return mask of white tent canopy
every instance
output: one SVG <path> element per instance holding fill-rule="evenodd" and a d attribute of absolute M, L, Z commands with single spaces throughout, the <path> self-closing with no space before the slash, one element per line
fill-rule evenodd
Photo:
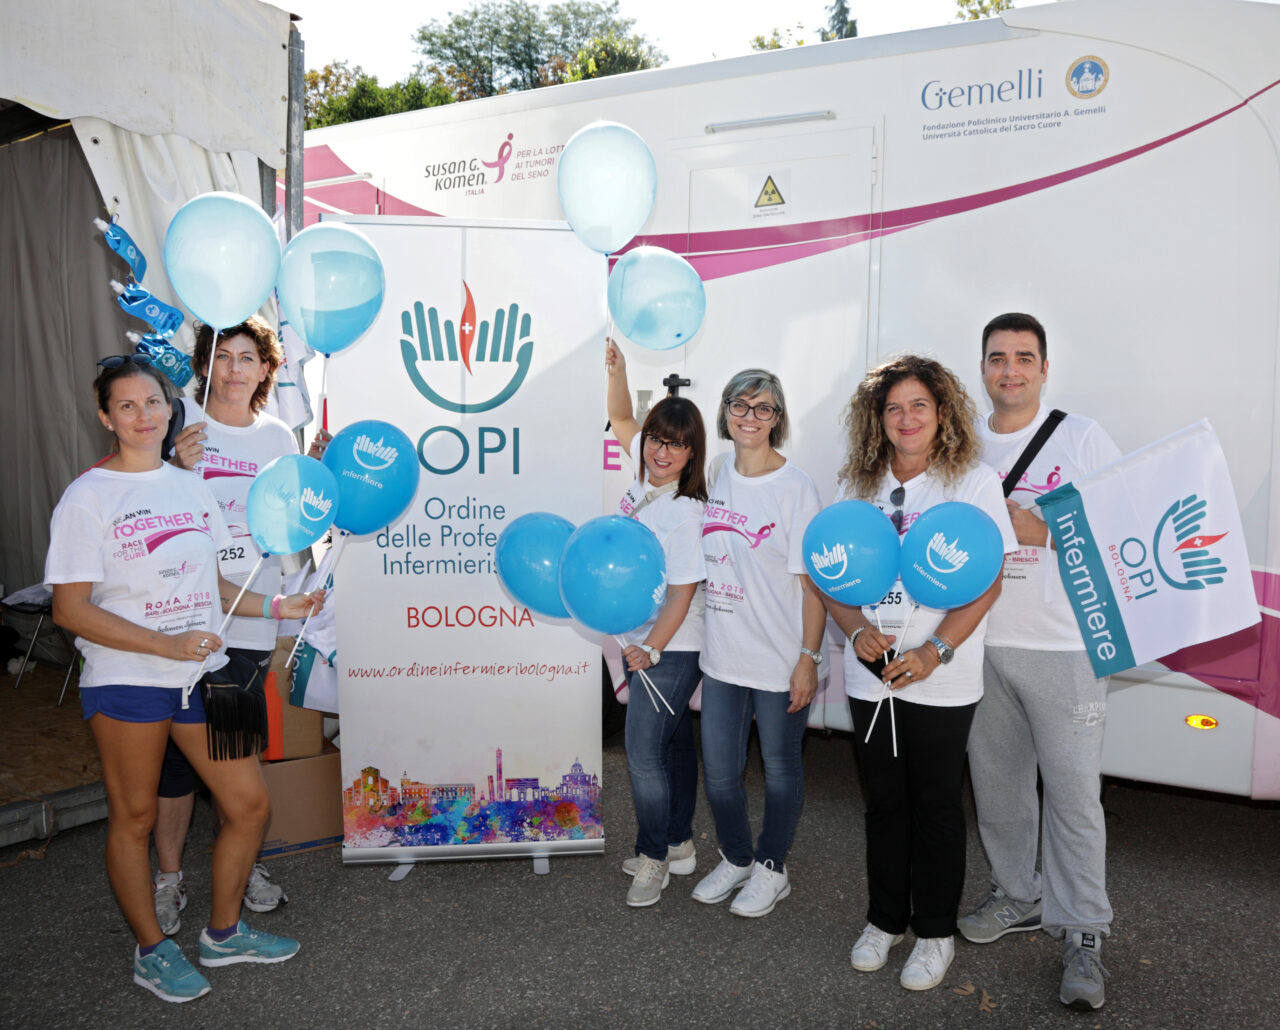
<path fill-rule="evenodd" d="M 108 281 L 125 278 L 126 266 L 109 251 L 91 220 L 116 215 L 149 260 L 143 286 L 169 303 L 176 303 L 161 262 L 164 231 L 185 200 L 213 189 L 230 189 L 275 207 L 274 169 L 285 167 L 290 106 L 290 15 L 256 0 L 174 4 L 171 0 L 134 0 L 128 5 L 87 4 L 80 0 L 14 0 L 0 15 L 0 268 L 0 373 L 0 582 L 8 592 L 41 579 L 50 512 L 68 482 L 106 453 L 109 441 L 94 416 L 90 386 L 99 356 L 131 350 L 124 330 L 146 331 L 116 306 Z M 189 350 L 189 319 L 180 345 Z"/>

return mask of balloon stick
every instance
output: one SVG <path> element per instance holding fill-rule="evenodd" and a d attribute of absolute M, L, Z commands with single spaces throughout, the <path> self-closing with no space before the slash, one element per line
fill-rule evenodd
<path fill-rule="evenodd" d="M 660 700 L 674 718 L 675 713 L 667 700 L 655 686 L 645 670 L 637 670 L 641 680 L 646 688 L 651 702 L 656 711 L 660 711 L 656 700 Z M 628 645 L 622 637 L 618 635 L 615 639 L 624 652 Z"/>
<path fill-rule="evenodd" d="M 212 372 L 218 339 L 219 330 L 215 329 L 213 333 L 212 343 L 205 372 L 206 383 L 201 408 L 202 419 L 207 421 L 207 415 L 206 415 Z"/>
<path fill-rule="evenodd" d="M 892 692 L 887 682 L 883 692 L 878 700 L 864 743 L 868 743 L 881 707 L 886 697 L 889 699 L 893 756 L 898 758 L 898 753 L 896 741 L 896 720 Z M 897 658 L 901 652 L 902 646 L 913 615 L 919 606 L 914 602 L 898 638 L 893 658 Z M 879 620 L 878 605 L 876 608 L 877 624 L 879 629 Z M 886 663 L 889 659 L 887 650 L 884 655 Z"/>
<path fill-rule="evenodd" d="M 217 634 L 221 637 L 225 633 L 232 618 L 235 610 L 262 566 L 267 556 L 264 552 L 259 558 L 253 569 L 226 614 Z"/>
<path fill-rule="evenodd" d="M 342 554 L 342 550 L 347 539 L 350 534 L 342 529 L 332 549 L 332 555 L 328 571 L 332 575 Z M 286 667 L 291 669 L 293 660 L 302 641 L 305 630 L 316 610 L 314 608 L 307 615 L 299 632 L 295 638 L 295 642 L 286 662 Z"/>

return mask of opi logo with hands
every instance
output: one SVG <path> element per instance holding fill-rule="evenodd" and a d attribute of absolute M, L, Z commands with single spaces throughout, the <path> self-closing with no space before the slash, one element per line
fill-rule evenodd
<path fill-rule="evenodd" d="M 826 579 L 835 580 L 844 576 L 847 568 L 847 553 L 843 543 L 837 543 L 832 547 L 824 542 L 822 552 L 810 552 L 810 561 L 819 575 Z"/>
<path fill-rule="evenodd" d="M 926 560 L 933 570 L 941 574 L 949 574 L 957 571 L 965 565 L 969 558 L 969 554 L 958 547 L 958 538 L 948 543 L 943 533 L 937 532 L 932 537 L 926 549 Z"/>
<path fill-rule="evenodd" d="M 385 445 L 382 436 L 376 443 L 364 434 L 360 434 L 355 441 L 353 448 L 353 457 L 360 466 L 371 471 L 379 471 L 388 467 L 394 462 L 398 455 L 398 450 L 392 446 Z"/>
<path fill-rule="evenodd" d="M 320 521 L 328 516 L 332 508 L 333 500 L 324 496 L 323 491 L 317 493 L 308 486 L 304 486 L 302 493 L 300 509 L 304 517 L 312 521 Z"/>
<path fill-rule="evenodd" d="M 458 324 L 449 319 L 441 320 L 437 307 L 425 308 L 420 300 L 402 314 L 401 352 L 407 374 L 418 392 L 439 408 L 456 413 L 474 413 L 492 410 L 509 400 L 523 384 L 530 367 L 534 344 L 530 336 L 531 316 L 526 313 L 521 316 L 518 303 L 496 309 L 492 319 L 476 320 L 476 305 L 469 287 L 464 281 L 465 305 Z M 489 395 L 482 400 L 468 399 L 472 391 Z M 462 397 L 445 396 L 461 392 Z"/>

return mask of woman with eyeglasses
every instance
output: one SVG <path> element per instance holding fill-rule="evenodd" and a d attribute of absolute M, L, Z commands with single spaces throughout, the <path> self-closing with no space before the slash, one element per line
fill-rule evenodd
<path fill-rule="evenodd" d="M 691 827 L 697 792 L 697 762 L 688 702 L 699 681 L 698 659 L 703 639 L 703 599 L 701 587 L 705 575 L 701 543 L 702 508 L 707 498 L 704 469 L 706 448 L 703 421 L 695 404 L 684 397 L 666 397 L 652 407 L 641 428 L 634 417 L 623 354 L 611 339 L 605 352 L 608 371 L 607 408 L 613 434 L 638 469 L 637 479 L 619 503 L 618 515 L 637 519 L 655 533 L 664 550 L 668 588 L 665 604 L 653 620 L 624 636 L 629 692 L 625 731 L 627 757 L 637 824 L 635 855 L 623 862 L 624 871 L 633 877 L 625 902 L 634 908 L 658 903 L 672 873 L 689 876 L 697 866 Z"/>
<path fill-rule="evenodd" d="M 898 580 L 880 604 L 856 609 L 823 597 L 828 611 L 847 638 L 844 672 L 865 799 L 869 898 L 868 923 L 851 951 L 851 966 L 866 973 L 882 968 L 909 927 L 917 940 L 899 979 L 904 988 L 924 991 L 940 984 L 954 956 L 956 917 L 964 881 L 966 832 L 961 790 L 968 732 L 981 694 L 985 616 L 1001 590 L 999 576 L 983 596 L 967 605 L 948 611 L 919 607 L 907 622 L 912 603 Z M 851 401 L 845 419 L 849 434 L 847 459 L 839 475 L 840 497 L 867 500 L 886 512 L 901 536 L 922 513 L 945 501 L 962 501 L 978 506 L 1000 526 L 1006 553 L 1018 549 L 995 471 L 979 463 L 974 406 L 958 377 L 934 360 L 906 355 L 869 370 Z M 878 702 L 890 691 L 897 704 L 879 715 L 867 740 Z"/>
<path fill-rule="evenodd" d="M 715 820 L 722 860 L 693 890 L 694 900 L 715 905 L 738 891 L 729 911 L 745 918 L 766 916 L 791 890 L 786 863 L 803 804 L 802 738 L 822 670 L 823 605 L 805 573 L 801 543 L 805 527 L 822 505 L 813 480 L 778 451 L 789 433 L 786 403 L 779 378 L 763 369 L 748 369 L 735 375 L 723 390 L 717 418 L 718 436 L 733 443 L 732 454 L 713 462 L 702 529 L 706 569 L 706 641 L 700 662 L 703 675 L 701 734 L 706 792 Z M 761 833 L 754 843 L 743 776 L 753 718 L 759 733 L 765 776 L 765 803 Z"/>
<path fill-rule="evenodd" d="M 227 661 L 217 629 L 239 590 L 218 573 L 218 551 L 232 543 L 214 496 L 198 477 L 164 462 L 161 453 L 171 410 L 166 382 L 144 354 L 105 358 L 94 384 L 101 423 L 116 438 L 113 453 L 69 485 L 52 516 L 45 580 L 52 586 L 54 621 L 75 634 L 84 659 L 80 680 L 82 706 L 99 748 L 108 803 L 106 862 L 112 889 L 137 942 L 133 963 L 133 981 L 168 1002 L 187 1002 L 208 992 L 210 985 L 159 928 L 153 898 L 148 840 L 156 817 L 156 789 L 167 741 L 172 737 L 210 789 L 225 818 L 213 852 L 211 919 L 199 938 L 199 962 L 204 966 L 285 961 L 299 950 L 295 940 L 252 930 L 239 920 L 242 895 L 261 842 L 270 804 L 256 757 L 210 760 L 198 673 L 221 668 Z M 263 618 L 301 618 L 323 602 L 323 591 L 280 598 L 247 591 L 235 606 L 235 615 Z"/>

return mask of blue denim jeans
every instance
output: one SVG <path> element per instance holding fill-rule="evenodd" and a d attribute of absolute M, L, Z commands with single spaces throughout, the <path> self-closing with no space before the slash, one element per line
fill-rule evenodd
<path fill-rule="evenodd" d="M 789 692 L 774 692 L 739 686 L 703 676 L 701 732 L 706 793 L 715 821 L 721 852 L 728 861 L 737 866 L 772 860 L 775 870 L 783 869 L 803 805 L 804 787 L 801 744 L 807 721 L 807 708 L 788 715 Z M 765 776 L 765 806 L 762 832 L 753 850 L 747 798 L 743 777 L 753 716 L 759 733 Z"/>
<path fill-rule="evenodd" d="M 693 738 L 692 720 L 688 704 L 701 676 L 697 651 L 669 651 L 662 654 L 660 664 L 645 671 L 657 692 L 670 704 L 674 716 L 660 700 L 652 699 L 638 673 L 628 673 L 629 694 L 625 731 L 626 750 L 637 824 L 636 853 L 665 861 L 668 845 L 690 840 L 697 790 L 697 759 Z"/>

